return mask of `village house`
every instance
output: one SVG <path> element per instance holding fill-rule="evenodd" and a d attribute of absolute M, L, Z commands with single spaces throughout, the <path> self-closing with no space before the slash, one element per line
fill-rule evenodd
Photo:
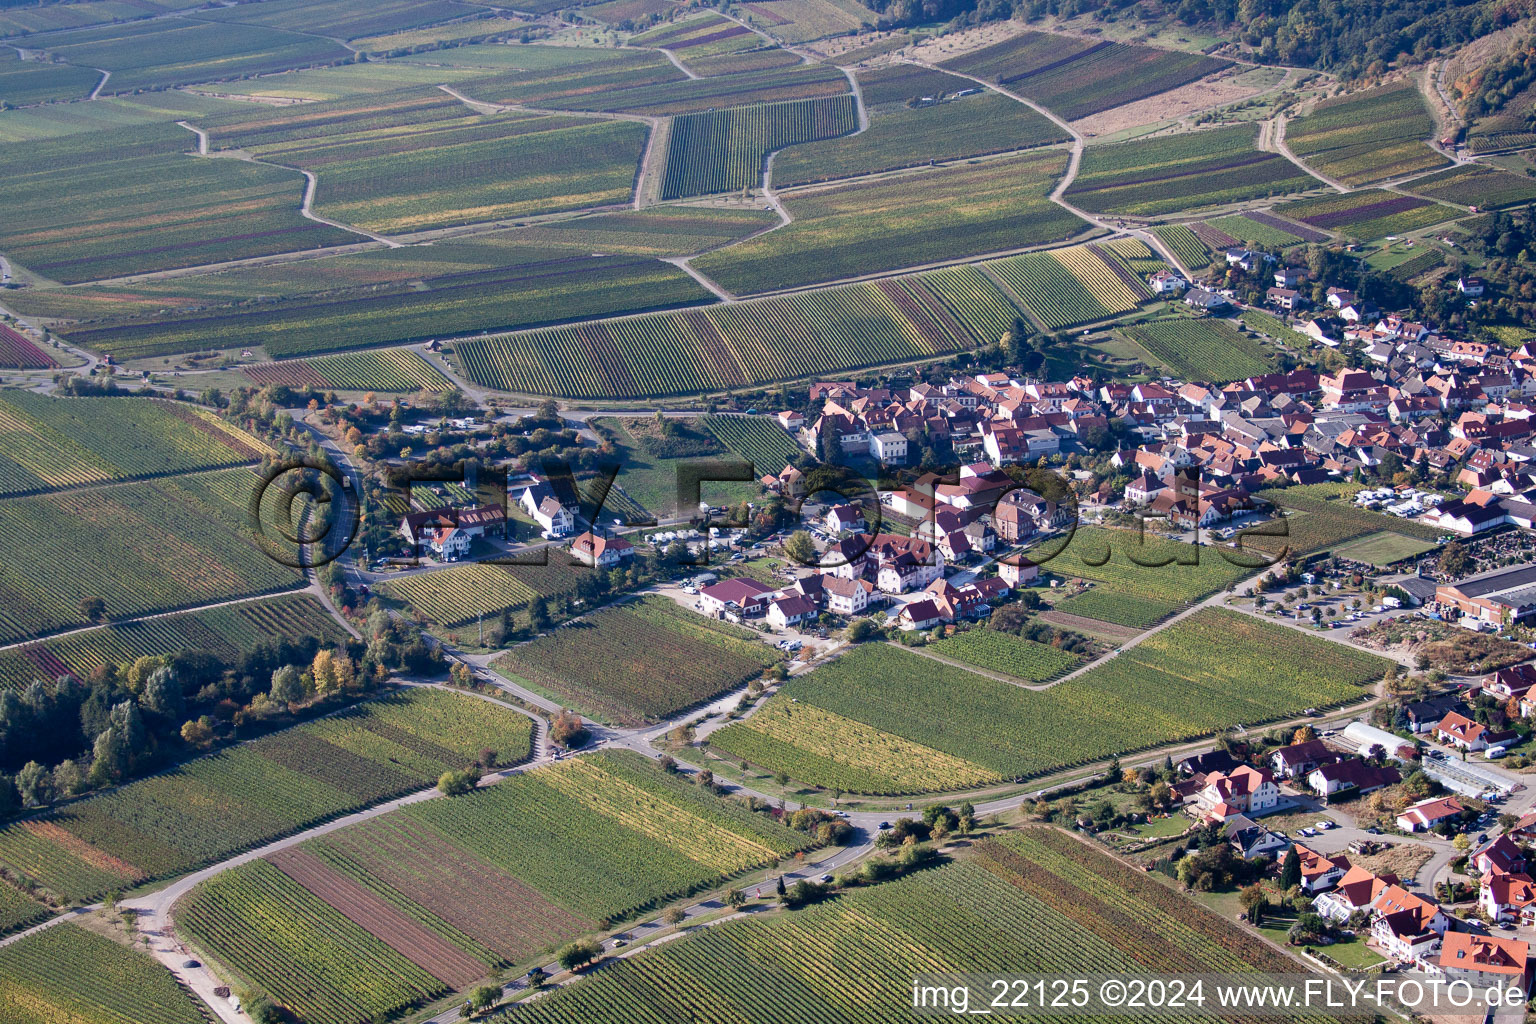
<path fill-rule="evenodd" d="M 1438 966 L 1448 982 L 1464 982 L 1479 990 L 1484 988 L 1518 986 L 1522 992 L 1530 992 L 1532 971 L 1529 955 L 1529 944 L 1516 939 L 1463 932 L 1453 932 L 1445 935 Z"/>
<path fill-rule="evenodd" d="M 1496 923 L 1516 923 L 1523 927 L 1536 926 L 1536 883 L 1525 873 L 1496 873 L 1482 877 L 1477 906 Z"/>
<path fill-rule="evenodd" d="M 611 569 L 631 560 L 634 555 L 633 544 L 621 537 L 607 537 L 588 531 L 577 536 L 572 542 L 570 549 L 574 559 L 594 568 Z"/>
<path fill-rule="evenodd" d="M 1327 855 L 1313 850 L 1298 843 L 1294 847 L 1299 857 L 1301 874 L 1301 889 L 1309 895 L 1315 895 L 1332 888 L 1340 881 L 1351 866 L 1347 858 L 1341 855 Z"/>
<path fill-rule="evenodd" d="M 1242 765 L 1229 772 L 1214 772 L 1207 777 L 1205 787 L 1197 794 L 1196 806 L 1199 817 L 1207 820 L 1224 821 L 1240 814 L 1252 817 L 1271 812 L 1278 808 L 1280 796 L 1279 789 L 1268 770 Z"/>
<path fill-rule="evenodd" d="M 861 578 L 851 579 L 826 574 L 822 581 L 822 590 L 828 611 L 835 615 L 852 616 L 861 614 L 878 595 L 872 583 Z"/>
<path fill-rule="evenodd" d="M 1039 575 L 1039 567 L 1021 556 L 1009 556 L 1005 555 L 997 563 L 998 577 L 1010 587 L 1016 589 L 1027 586 L 1037 580 Z"/>
<path fill-rule="evenodd" d="M 1278 777 L 1289 779 L 1304 776 L 1320 765 L 1326 763 L 1331 763 L 1339 758 L 1321 739 L 1312 739 L 1277 749 L 1271 754 L 1270 760 L 1273 770 Z"/>
<path fill-rule="evenodd" d="M 713 584 L 700 590 L 696 607 L 700 612 L 712 618 L 740 621 L 744 618 L 758 616 L 765 612 L 770 595 L 775 594 L 775 588 L 746 577 L 738 577 Z"/>
<path fill-rule="evenodd" d="M 1470 752 L 1479 752 L 1498 742 L 1511 738 L 1514 734 L 1510 731 L 1495 732 L 1456 711 L 1451 711 L 1435 726 L 1434 735 L 1439 742 Z"/>
<path fill-rule="evenodd" d="M 828 531 L 835 535 L 847 532 L 862 532 L 866 527 L 864 516 L 862 510 L 859 506 L 851 504 L 840 504 L 829 509 L 825 517 L 825 524 Z"/>
<path fill-rule="evenodd" d="M 1322 764 L 1307 774 L 1307 783 L 1313 791 L 1326 799 L 1342 793 L 1353 795 L 1365 794 L 1402 781 L 1398 770 L 1390 766 L 1376 767 L 1359 758 Z"/>
<path fill-rule="evenodd" d="M 1486 876 L 1498 873 L 1509 875 L 1524 873 L 1528 868 L 1525 853 L 1519 845 L 1507 835 L 1500 835 L 1473 850 L 1469 855 L 1468 863 L 1480 875 Z"/>
<path fill-rule="evenodd" d="M 903 631 L 925 630 L 943 624 L 945 620 L 942 612 L 931 598 L 922 598 L 911 601 L 904 605 L 898 615 L 898 626 Z"/>
<path fill-rule="evenodd" d="M 1267 828 L 1245 815 L 1238 815 L 1226 820 L 1220 832 L 1237 854 L 1245 859 L 1275 856 L 1290 848 L 1292 842 L 1285 835 Z"/>
<path fill-rule="evenodd" d="M 789 594 L 769 601 L 765 617 L 769 624 L 775 629 L 782 630 L 817 617 L 817 603 L 809 597 L 802 594 Z"/>
<path fill-rule="evenodd" d="M 1373 909 L 1376 916 L 1371 935 L 1382 952 L 1395 961 L 1428 969 L 1441 947 L 1441 938 L 1450 926 L 1450 920 L 1439 906 L 1409 892 L 1400 885 L 1392 885 L 1382 893 Z"/>
<path fill-rule="evenodd" d="M 1431 830 L 1443 823 L 1459 820 L 1464 810 L 1463 806 L 1453 797 L 1427 799 L 1411 806 L 1396 817 L 1396 824 L 1400 830 L 1411 833 Z"/>
<path fill-rule="evenodd" d="M 1388 888 L 1398 883 L 1396 877 L 1391 875 L 1379 876 L 1362 867 L 1352 865 L 1337 881 L 1335 888 L 1316 897 L 1313 904 L 1314 911 L 1326 919 L 1338 924 L 1346 923 L 1354 914 L 1369 911 Z"/>

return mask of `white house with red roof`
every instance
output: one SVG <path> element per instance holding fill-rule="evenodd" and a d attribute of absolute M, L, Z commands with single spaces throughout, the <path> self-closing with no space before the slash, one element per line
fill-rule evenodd
<path fill-rule="evenodd" d="M 1341 855 L 1329 855 L 1318 852 L 1300 844 L 1295 844 L 1294 848 L 1300 860 L 1301 874 L 1301 888 L 1311 896 L 1332 888 L 1339 883 L 1352 866 L 1347 858 Z"/>
<path fill-rule="evenodd" d="M 1347 922 L 1354 913 L 1370 910 L 1388 888 L 1399 883 L 1395 875 L 1378 875 L 1360 866 L 1352 865 L 1338 880 L 1334 889 L 1316 897 L 1313 904 L 1313 910 L 1326 919 L 1339 923 Z"/>
<path fill-rule="evenodd" d="M 1492 919 L 1499 923 L 1515 922 L 1527 927 L 1536 924 L 1536 884 L 1527 874 L 1494 872 L 1483 877 L 1480 888 L 1478 902 L 1479 908 Z"/>
<path fill-rule="evenodd" d="M 928 629 L 944 623 L 943 614 L 932 598 L 923 598 L 907 602 L 898 614 L 899 628 L 905 631 Z"/>
<path fill-rule="evenodd" d="M 1247 765 L 1242 765 L 1229 772 L 1216 772 L 1207 776 L 1206 783 L 1196 796 L 1196 807 L 1200 817 L 1208 820 L 1223 821 L 1240 814 L 1253 817 L 1274 811 L 1279 805 L 1280 791 L 1269 771 Z"/>
<path fill-rule="evenodd" d="M 1439 742 L 1472 752 L 1486 750 L 1490 744 L 1490 730 L 1459 712 L 1451 711 L 1435 726 L 1434 735 Z"/>
<path fill-rule="evenodd" d="M 1518 985 L 1522 991 L 1529 992 L 1531 984 L 1531 967 L 1528 943 L 1516 939 L 1454 931 L 1446 935 L 1437 965 L 1449 982 L 1465 982 L 1478 989 Z"/>
<path fill-rule="evenodd" d="M 573 557 L 584 564 L 598 568 L 613 568 L 633 558 L 634 552 L 633 544 L 621 537 L 607 537 L 587 531 L 577 536 L 573 541 L 570 548 Z"/>
<path fill-rule="evenodd" d="M 1396 821 L 1398 828 L 1405 832 L 1429 831 L 1444 822 L 1459 820 L 1465 808 L 1453 797 L 1430 798 L 1411 806 L 1397 816 Z"/>
<path fill-rule="evenodd" d="M 777 598 L 769 602 L 766 614 L 767 621 L 776 629 L 784 629 L 815 618 L 817 614 L 817 603 L 808 596 L 796 593 Z"/>
<path fill-rule="evenodd" d="M 704 588 L 699 592 L 697 609 L 710 617 L 730 619 L 734 621 L 763 614 L 766 610 L 770 594 L 777 593 L 775 588 L 746 577 L 740 577 L 719 582 Z"/>
<path fill-rule="evenodd" d="M 1409 892 L 1400 885 L 1392 885 L 1382 892 L 1373 910 L 1376 915 L 1371 934 L 1381 951 L 1397 962 L 1429 968 L 1441 947 L 1441 938 L 1450 926 L 1450 919 L 1438 905 Z"/>

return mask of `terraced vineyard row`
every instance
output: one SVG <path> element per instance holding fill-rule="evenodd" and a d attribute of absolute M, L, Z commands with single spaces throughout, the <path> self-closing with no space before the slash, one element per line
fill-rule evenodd
<path fill-rule="evenodd" d="M 475 621 L 478 616 L 499 614 L 504 610 L 523 611 L 536 596 L 563 596 L 573 592 L 579 580 L 590 570 L 557 553 L 551 553 L 547 564 L 512 565 L 506 566 L 477 563 L 460 564 L 437 572 L 408 575 L 389 581 L 387 587 L 429 618 L 445 626 L 457 626 Z"/>
<path fill-rule="evenodd" d="M 1146 289 L 1114 252 L 1101 246 L 1075 246 L 1046 252 L 1026 253 L 980 264 L 983 269 L 1006 285 L 1025 305 L 1036 320 L 1049 329 L 1058 329 L 1076 324 L 1098 321 L 1135 309 L 1149 297 Z"/>
<path fill-rule="evenodd" d="M 180 987 L 171 974 L 145 953 L 69 922 L 32 935 L 0 950 L 0 1019 L 7 1024 L 205 1024 L 212 1019 L 195 997 Z"/>
<path fill-rule="evenodd" d="M 852 95 L 847 95 L 723 109 L 680 116 L 672 121 L 661 197 L 667 199 L 759 187 L 762 182 L 763 162 L 768 153 L 790 145 L 849 134 L 859 126 L 856 105 Z"/>
<path fill-rule="evenodd" d="M 956 333 L 944 312 L 918 303 L 915 321 L 878 283 L 864 283 L 828 290 L 467 341 L 455 347 L 465 374 L 476 383 L 505 390 L 570 397 L 653 397 L 723 389 L 938 355 L 972 345 L 973 330 Z"/>
<path fill-rule="evenodd" d="M 933 651 L 980 668 L 1011 675 L 1031 682 L 1044 682 L 1076 668 L 1081 662 L 1078 656 L 1051 646 L 990 629 L 976 628 L 943 639 L 932 645 Z"/>
<path fill-rule="evenodd" d="M 253 365 L 241 368 L 243 373 L 259 384 L 282 384 L 290 387 L 392 392 L 407 392 L 421 390 L 447 390 L 452 386 L 444 375 L 415 352 L 403 349 L 389 349 L 376 351 Z"/>

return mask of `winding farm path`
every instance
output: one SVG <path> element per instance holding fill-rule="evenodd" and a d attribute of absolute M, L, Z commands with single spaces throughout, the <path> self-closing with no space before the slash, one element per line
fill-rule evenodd
<path fill-rule="evenodd" d="M 1322 182 L 1341 194 L 1351 191 L 1347 186 L 1335 179 L 1321 173 L 1298 158 L 1285 142 L 1287 119 L 1285 115 L 1278 113 L 1274 119 L 1274 130 L 1272 134 L 1272 140 L 1276 152 L 1283 156 L 1304 172 Z"/>

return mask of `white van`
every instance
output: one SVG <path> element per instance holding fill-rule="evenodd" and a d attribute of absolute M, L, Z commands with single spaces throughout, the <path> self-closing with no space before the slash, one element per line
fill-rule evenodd
<path fill-rule="evenodd" d="M 1492 745 L 1484 753 L 1485 759 L 1491 760 L 1495 760 L 1504 756 L 1507 751 L 1506 747 L 1502 745 Z"/>

